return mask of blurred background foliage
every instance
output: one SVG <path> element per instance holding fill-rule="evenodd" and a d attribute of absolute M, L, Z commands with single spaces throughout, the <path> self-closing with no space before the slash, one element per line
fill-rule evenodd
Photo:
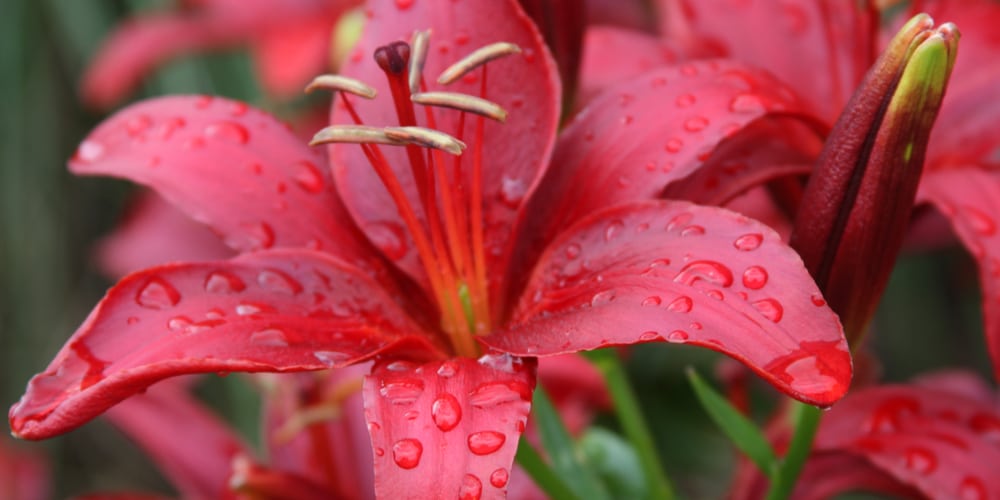
<path fill-rule="evenodd" d="M 105 116 L 80 106 L 76 87 L 82 71 L 111 27 L 133 12 L 172 6 L 172 2 L 147 0 L 5 0 L 0 8 L 0 207 L 0 401 L 6 408 L 18 399 L 29 377 L 42 369 L 111 283 L 93 266 L 93 243 L 114 227 L 133 188 L 124 182 L 97 178 L 74 178 L 64 167 L 81 138 Z M 954 366 L 970 366 L 988 376 L 975 270 L 969 257 L 957 250 L 949 248 L 908 254 L 899 262 L 873 329 L 872 344 L 882 365 L 882 379 L 898 381 L 932 369 Z M 719 496 L 734 460 L 728 446 L 699 409 L 683 376 L 683 367 L 695 364 L 702 373 L 712 374 L 718 358 L 701 350 L 649 344 L 633 350 L 628 363 L 667 466 L 681 490 L 699 498 Z M 71 434 L 32 446 L 44 448 L 51 458 L 56 499 L 92 491 L 136 490 L 170 493 L 170 488 L 137 448 L 103 421 L 96 421 Z M 235 50 L 222 53 L 199 55 L 172 62 L 148 79 L 135 99 L 168 93 L 207 93 L 239 98 L 279 113 L 302 107 L 300 102 L 287 107 L 265 100 L 253 76 L 247 54 Z M 211 377 L 198 389 L 206 399 L 255 442 L 258 409 L 255 395 L 243 379 Z M 765 416 L 768 398 L 754 409 Z"/>

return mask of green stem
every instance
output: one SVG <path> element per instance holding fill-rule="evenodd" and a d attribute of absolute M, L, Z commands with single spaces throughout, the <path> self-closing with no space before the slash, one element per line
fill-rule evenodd
<path fill-rule="evenodd" d="M 516 454 L 516 461 L 532 478 L 536 484 L 551 498 L 555 498 L 571 500 L 579 500 L 573 492 L 542 458 L 536 449 L 528 442 L 526 438 L 522 438 L 519 443 Z"/>
<path fill-rule="evenodd" d="M 793 417 L 794 433 L 787 452 L 772 476 L 771 487 L 767 496 L 767 500 L 780 500 L 789 498 L 796 484 L 799 475 L 811 451 L 813 443 L 823 412 L 817 407 L 800 403 L 795 403 Z"/>
<path fill-rule="evenodd" d="M 623 367 L 616 352 L 610 349 L 589 351 L 586 355 L 602 373 L 611 395 L 617 414 L 626 436 L 636 451 L 641 463 L 650 498 L 668 500 L 676 498 L 671 482 L 665 473 L 654 445 L 654 440 L 642 414 L 636 397 L 629 384 Z"/>

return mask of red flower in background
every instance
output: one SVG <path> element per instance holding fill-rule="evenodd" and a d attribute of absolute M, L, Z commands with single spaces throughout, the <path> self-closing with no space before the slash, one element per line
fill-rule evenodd
<path fill-rule="evenodd" d="M 84 102 L 95 107 L 108 108 L 122 100 L 157 66 L 173 58 L 187 53 L 249 44 L 264 90 L 279 96 L 294 96 L 316 74 L 323 71 L 330 65 L 331 33 L 336 22 L 346 11 L 361 4 L 360 0 L 180 0 L 180 8 L 175 11 L 138 16 L 120 26 L 106 39 L 83 77 L 81 92 Z"/>
<path fill-rule="evenodd" d="M 559 106 L 559 88 L 553 64 L 534 27 L 514 2 L 470 1 L 430 5 L 384 1 L 373 4 L 366 33 L 344 73 L 376 84 L 380 97 L 367 103 L 346 96 L 334 114 L 343 123 L 348 102 L 365 125 L 423 125 L 468 141 L 471 154 L 453 157 L 413 144 L 429 142 L 460 150 L 457 140 L 423 129 L 333 128 L 405 148 L 341 145 L 332 148 L 333 178 L 322 167 L 324 156 L 306 147 L 273 118 L 238 102 L 200 97 L 161 98 L 130 107 L 98 127 L 81 146 L 70 167 L 79 173 L 118 175 L 151 186 L 195 218 L 210 225 L 243 254 L 229 261 L 165 265 L 128 275 L 112 289 L 10 413 L 12 429 L 21 437 L 37 439 L 68 431 L 162 378 L 189 373 L 324 370 L 373 359 L 377 362 L 364 383 L 365 414 L 374 455 L 376 493 L 390 497 L 413 491 L 498 494 L 506 488 L 518 436 L 523 432 L 535 378 L 533 358 L 636 342 L 667 341 L 705 346 L 737 358 L 787 394 L 813 404 L 830 405 L 846 392 L 852 367 L 840 326 L 796 256 L 769 228 L 731 212 L 684 202 L 650 201 L 656 189 L 630 187 L 613 169 L 648 147 L 683 160 L 693 170 L 724 136 L 770 111 L 767 106 L 708 115 L 703 127 L 655 111 L 688 91 L 705 103 L 727 103 L 737 94 L 794 106 L 766 76 L 732 62 L 716 61 L 660 71 L 610 91 L 561 135 L 549 173 Z M 522 54 L 493 62 L 472 72 L 451 88 L 489 99 L 510 111 L 505 124 L 489 123 L 456 110 L 414 109 L 406 80 L 408 47 L 400 43 L 374 48 L 394 37 L 408 38 L 417 28 L 434 31 L 425 73 L 438 74 L 447 60 L 498 40 L 518 44 Z M 594 175 L 583 167 L 588 162 L 605 162 L 615 177 Z M 689 153 L 672 150 L 678 139 L 663 136 L 674 129 L 683 134 Z M 375 50 L 379 64 L 364 56 Z"/>

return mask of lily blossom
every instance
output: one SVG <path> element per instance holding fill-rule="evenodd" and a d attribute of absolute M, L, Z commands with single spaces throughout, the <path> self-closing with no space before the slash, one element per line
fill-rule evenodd
<path fill-rule="evenodd" d="M 167 97 L 136 104 L 105 121 L 81 145 L 70 166 L 77 173 L 119 175 L 147 185 L 220 233 L 241 255 L 227 261 L 169 264 L 133 273 L 112 288 L 45 371 L 32 380 L 23 399 L 10 410 L 11 427 L 20 438 L 40 439 L 70 430 L 163 378 L 190 373 L 316 371 L 375 361 L 363 384 L 364 416 L 371 439 L 377 496 L 392 498 L 418 491 L 438 495 L 501 496 L 508 485 L 513 455 L 529 414 L 536 358 L 610 346 L 659 341 L 701 345 L 736 358 L 786 394 L 812 404 L 830 406 L 846 393 L 851 374 L 850 356 L 837 316 L 826 306 L 798 256 L 767 226 L 722 209 L 653 198 L 648 189 L 629 191 L 601 203 L 595 196 L 567 209 L 568 175 L 584 191 L 600 192 L 606 180 L 585 170 L 580 162 L 600 158 L 612 168 L 645 146 L 663 154 L 661 114 L 639 113 L 676 100 L 675 72 L 654 73 L 600 100 L 558 139 L 559 173 L 545 175 L 556 139 L 560 94 L 557 71 L 537 30 L 514 1 L 410 2 L 373 1 L 366 31 L 341 76 L 318 78 L 317 86 L 339 89 L 333 125 L 319 132 L 313 142 L 357 142 L 330 147 L 331 174 L 320 166 L 322 156 L 265 113 L 222 98 Z M 714 86 L 681 85 L 710 101 L 729 101 L 728 92 L 768 92 L 764 77 L 724 61 L 697 67 Z M 720 132 L 685 135 L 692 151 L 715 146 Z M 591 158 L 565 156 L 575 145 L 600 151 Z M 537 201 L 552 182 L 558 197 Z M 636 139 L 623 144 L 628 125 Z M 420 77 L 441 74 L 441 84 Z M 475 111 L 506 123 L 488 122 Z M 534 234 L 540 220 L 548 230 Z"/>
<path fill-rule="evenodd" d="M 175 11 L 141 15 L 122 24 L 105 40 L 82 79 L 81 92 L 84 102 L 95 107 L 108 108 L 122 100 L 157 66 L 182 54 L 249 44 L 264 90 L 279 96 L 295 95 L 314 74 L 322 71 L 330 64 L 329 55 L 334 25 L 345 12 L 359 5 L 360 0 L 258 0 L 244 1 L 222 0 L 181 0 L 181 7 Z"/>

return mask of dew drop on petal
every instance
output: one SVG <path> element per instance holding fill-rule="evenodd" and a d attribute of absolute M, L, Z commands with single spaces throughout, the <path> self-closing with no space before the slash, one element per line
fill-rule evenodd
<path fill-rule="evenodd" d="M 336 351 L 317 351 L 312 354 L 316 359 L 328 367 L 332 367 L 348 360 L 352 357 L 349 354 Z"/>
<path fill-rule="evenodd" d="M 446 432 L 455 428 L 461 420 L 462 414 L 461 406 L 456 398 L 450 394 L 443 394 L 436 399 L 432 405 L 431 412 L 432 418 L 436 426 L 441 430 Z"/>
<path fill-rule="evenodd" d="M 365 232 L 369 237 L 373 244 L 377 247 L 389 258 L 394 261 L 401 259 L 406 256 L 408 250 L 405 232 L 398 223 L 385 221 L 387 222 L 377 222 L 369 224 L 365 227 Z"/>
<path fill-rule="evenodd" d="M 667 310 L 673 312 L 686 313 L 690 312 L 693 306 L 693 302 L 691 298 L 687 296 L 680 296 L 675 299 L 667 306 Z"/>
<path fill-rule="evenodd" d="M 973 476 L 964 477 L 959 486 L 959 500 L 985 500 L 988 498 L 987 489 L 984 482 L 980 478 Z"/>
<path fill-rule="evenodd" d="M 624 228 L 624 222 L 617 219 L 610 222 L 606 228 L 604 233 L 605 241 L 610 241 L 616 237 Z"/>
<path fill-rule="evenodd" d="M 242 292 L 246 287 L 245 283 L 237 276 L 229 272 L 223 271 L 216 271 L 209 274 L 204 285 L 206 292 L 213 293 L 233 293 Z"/>
<path fill-rule="evenodd" d="M 1000 418 L 986 413 L 976 413 L 970 417 L 968 424 L 971 429 L 982 437 L 996 445 L 1000 445 Z"/>
<path fill-rule="evenodd" d="M 521 179 L 508 177 L 504 176 L 501 180 L 501 184 L 499 194 L 500 201 L 509 208 L 513 209 L 517 209 L 523 200 L 526 193 L 526 188 L 524 183 Z"/>
<path fill-rule="evenodd" d="M 526 385 L 512 382 L 490 382 L 480 386 L 470 393 L 468 400 L 471 405 L 478 408 L 491 408 L 502 404 L 525 401 L 530 401 L 531 397 L 531 388 Z"/>
<path fill-rule="evenodd" d="M 678 108 L 684 108 L 688 107 L 692 105 L 696 102 L 696 97 L 692 94 L 686 93 L 681 95 L 677 97 L 675 103 Z"/>
<path fill-rule="evenodd" d="M 674 278 L 675 282 L 690 286 L 701 280 L 723 287 L 728 287 L 732 285 L 733 281 L 733 276 L 731 271 L 724 265 L 714 261 L 701 260 L 691 262 L 684 266 Z"/>
<path fill-rule="evenodd" d="M 257 281 L 260 286 L 270 291 L 293 295 L 300 293 L 303 289 L 302 285 L 296 280 L 281 271 L 270 269 L 265 269 L 258 274 Z"/>
<path fill-rule="evenodd" d="M 759 248 L 763 241 L 763 236 L 758 233 L 748 233 L 737 238 L 734 242 L 734 247 L 741 251 L 751 251 Z"/>
<path fill-rule="evenodd" d="M 665 151 L 671 153 L 677 153 L 682 149 L 684 144 L 682 140 L 678 138 L 672 138 L 667 141 L 665 147 Z"/>
<path fill-rule="evenodd" d="M 709 124 L 708 118 L 698 116 L 688 119 L 684 124 L 685 130 L 689 132 L 699 132 L 705 129 Z"/>
<path fill-rule="evenodd" d="M 167 327 L 170 331 L 178 333 L 182 333 L 186 332 L 193 323 L 191 319 L 185 316 L 177 316 L 168 320 Z"/>
<path fill-rule="evenodd" d="M 811 300 L 814 305 L 818 307 L 826 306 L 826 302 L 822 295 L 817 293 L 811 296 Z"/>
<path fill-rule="evenodd" d="M 406 405 L 414 403 L 422 394 L 424 389 L 423 383 L 416 379 L 411 381 L 396 381 L 386 382 L 379 390 L 380 395 L 388 400 L 391 404 L 402 405 Z"/>
<path fill-rule="evenodd" d="M 482 483 L 477 477 L 471 474 L 466 474 L 463 478 L 462 484 L 459 491 L 459 500 L 479 500 L 482 495 Z"/>
<path fill-rule="evenodd" d="M 610 290 L 606 290 L 596 293 L 592 298 L 590 303 L 591 307 L 598 307 L 602 306 L 607 305 L 614 301 L 616 297 L 616 293 L 614 289 Z"/>
<path fill-rule="evenodd" d="M 160 310 L 175 306 L 181 299 L 181 294 L 170 284 L 160 278 L 152 278 L 138 291 L 135 299 L 138 305 L 150 309 Z"/>
<path fill-rule="evenodd" d="M 705 227 L 698 225 L 691 225 L 687 227 L 680 231 L 680 236 L 699 236 L 705 234 Z"/>
<path fill-rule="evenodd" d="M 759 290 L 767 284 L 768 278 L 768 273 L 762 266 L 750 266 L 744 271 L 742 279 L 743 285 L 747 288 L 753 290 Z"/>
<path fill-rule="evenodd" d="M 275 235 L 273 230 L 270 225 L 264 222 L 257 223 L 247 223 L 240 225 L 246 232 L 249 239 L 248 243 L 251 250 L 258 250 L 270 248 L 274 245 L 275 239 Z"/>
<path fill-rule="evenodd" d="M 249 133 L 244 126 L 234 122 L 222 121 L 207 126 L 204 131 L 205 137 L 213 139 L 220 140 L 236 144 L 247 144 L 250 138 Z"/>
<path fill-rule="evenodd" d="M 658 296 L 649 296 L 642 301 L 641 305 L 644 306 L 654 307 L 662 304 L 662 299 Z"/>
<path fill-rule="evenodd" d="M 918 447 L 914 447 L 906 450 L 904 454 L 906 468 L 919 474 L 926 475 L 932 473 L 937 467 L 937 459 L 933 452 L 927 449 Z"/>
<path fill-rule="evenodd" d="M 454 362 L 450 361 L 443 361 L 436 373 L 441 377 L 445 378 L 449 378 L 455 376 L 458 370 L 458 368 Z"/>
<path fill-rule="evenodd" d="M 79 146 L 76 152 L 75 157 L 77 160 L 88 163 L 98 160 L 104 155 L 105 151 L 104 145 L 98 142 L 91 140 L 84 140 Z"/>
<path fill-rule="evenodd" d="M 766 298 L 750 303 L 754 308 L 765 317 L 773 322 L 777 323 L 783 318 L 783 308 L 777 300 L 770 298 Z"/>
<path fill-rule="evenodd" d="M 572 244 L 567 245 L 564 252 L 567 259 L 572 260 L 578 258 L 582 250 L 580 245 L 575 243 L 570 243 Z"/>
<path fill-rule="evenodd" d="M 482 431 L 473 433 L 469 435 L 467 441 L 469 449 L 473 454 L 480 455 L 486 455 L 495 452 L 501 448 L 505 442 L 506 436 L 502 433 L 494 431 Z"/>
<path fill-rule="evenodd" d="M 392 451 L 393 460 L 400 468 L 407 469 L 413 469 L 419 465 L 423 450 L 423 446 L 419 440 L 410 438 L 400 440 L 393 444 Z"/>
<path fill-rule="evenodd" d="M 402 372 L 413 371 L 417 366 L 413 363 L 408 361 L 402 360 L 398 360 L 389 363 L 386 367 L 387 370 L 397 372 Z"/>
<path fill-rule="evenodd" d="M 896 397 L 885 400 L 878 408 L 877 407 L 865 421 L 863 425 L 863 431 L 872 434 L 894 432 L 899 428 L 903 420 L 909 416 L 918 414 L 920 411 L 920 403 L 915 399 L 907 397 Z"/>
<path fill-rule="evenodd" d="M 296 163 L 295 167 L 294 180 L 304 191 L 311 193 L 317 193 L 322 192 L 325 186 L 325 182 L 322 174 L 318 167 L 313 163 L 307 160 L 303 160 Z"/>
<path fill-rule="evenodd" d="M 761 97 L 753 94 L 741 94 L 734 97 L 730 103 L 730 110 L 736 113 L 759 114 L 766 112 L 766 107 Z"/>
<path fill-rule="evenodd" d="M 688 333 L 681 330 L 674 330 L 667 335 L 666 340 L 670 342 L 678 343 L 682 343 L 686 342 L 689 338 Z"/>
<path fill-rule="evenodd" d="M 289 343 L 287 334 L 281 330 L 273 328 L 257 331 L 251 334 L 250 339 L 250 343 L 257 346 L 268 347 L 288 347 Z"/>
<path fill-rule="evenodd" d="M 646 342 L 658 340 L 662 339 L 659 333 L 655 331 L 646 331 L 641 334 L 638 338 L 639 341 Z"/>
<path fill-rule="evenodd" d="M 508 471 L 504 468 L 498 468 L 491 473 L 489 480 L 491 485 L 497 488 L 502 488 L 506 486 L 509 479 L 509 475 Z"/>

